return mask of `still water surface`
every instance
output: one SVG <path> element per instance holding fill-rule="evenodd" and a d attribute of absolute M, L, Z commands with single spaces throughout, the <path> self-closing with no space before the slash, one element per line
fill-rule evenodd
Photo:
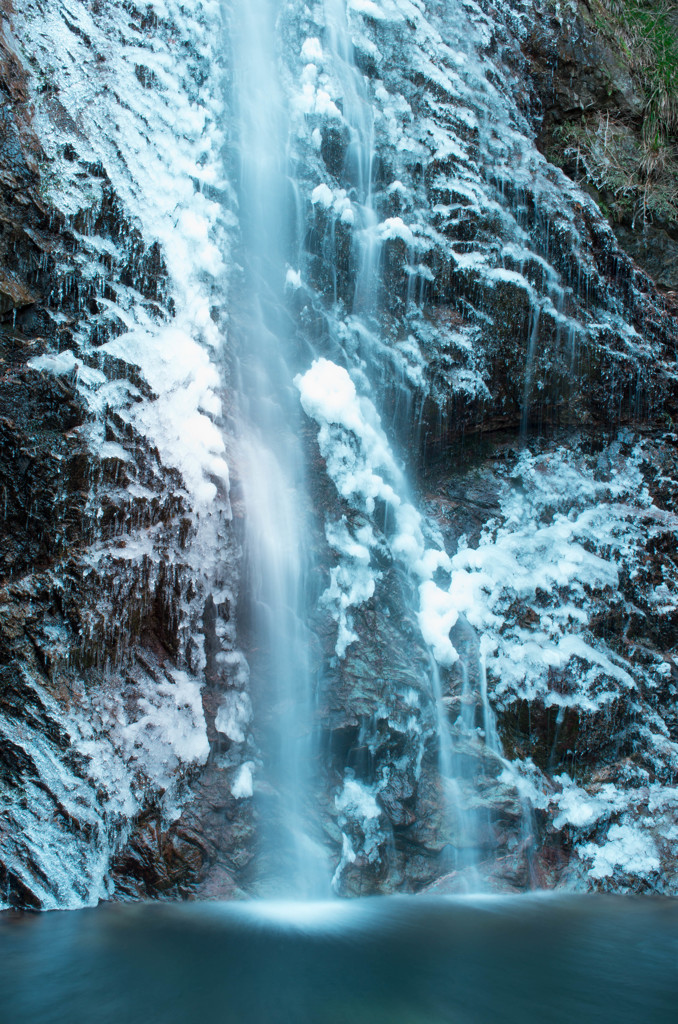
<path fill-rule="evenodd" d="M 347 902 L 144 905 L 109 906 L 94 910 L 38 915 L 0 915 L 0 1021 L 4 1024 L 278 1024 L 579 1024 L 592 1021 L 614 1024 L 676 1024 L 678 1020 L 678 901 L 668 899 L 539 895 L 522 897 L 454 898 L 378 898 Z"/>

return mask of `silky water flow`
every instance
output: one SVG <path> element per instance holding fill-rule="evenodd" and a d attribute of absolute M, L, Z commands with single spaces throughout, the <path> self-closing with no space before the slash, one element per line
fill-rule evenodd
<path fill-rule="evenodd" d="M 285 265 L 299 244 L 294 187 L 287 168 L 288 125 L 277 72 L 275 30 L 276 0 L 250 0 L 231 5 L 230 20 L 233 60 L 234 161 L 241 230 L 243 277 L 234 332 L 238 341 L 237 369 L 240 397 L 239 470 L 246 513 L 245 548 L 245 587 L 248 605 L 243 614 L 251 640 L 249 656 L 255 717 L 262 725 L 263 764 L 256 802 L 260 821 L 259 890 L 264 893 L 305 897 L 328 895 L 330 875 L 324 852 L 310 833 L 305 806 L 309 797 L 313 738 L 312 725 L 316 666 L 312 658 L 313 641 L 306 624 L 310 558 L 306 543 L 308 514 L 304 463 L 299 438 L 300 411 L 292 383 L 290 323 L 285 307 Z"/>
<path fill-rule="evenodd" d="M 233 68 L 231 99 L 234 126 L 231 159 L 238 201 L 243 275 L 232 318 L 232 336 L 238 341 L 237 375 L 240 395 L 239 470 L 246 512 L 244 588 L 248 596 L 242 617 L 247 625 L 254 716 L 261 740 L 263 764 L 255 792 L 259 837 L 257 892 L 264 895 L 316 898 L 330 894 L 334 867 L 323 845 L 314 771 L 319 748 L 314 712 L 321 664 L 317 642 L 308 625 L 308 609 L 319 596 L 309 585 L 315 574 L 310 544 L 312 514 L 301 435 L 302 415 L 294 379 L 319 352 L 290 313 L 286 297 L 292 275 L 305 265 L 304 244 L 310 229 L 294 158 L 287 96 L 281 77 L 278 30 L 282 7 L 278 0 L 252 0 L 230 4 L 229 23 Z M 378 336 L 381 247 L 373 190 L 376 161 L 374 114 L 367 83 L 355 62 L 344 0 L 324 0 L 325 52 L 341 94 L 342 118 L 349 135 L 341 174 L 356 218 L 353 257 L 357 270 L 351 317 L 366 338 Z M 501 756 L 482 671 L 476 672 L 478 693 L 469 696 L 468 671 L 459 718 L 452 724 L 437 664 L 431 656 L 427 685 L 437 724 L 435 728 L 446 833 L 455 839 L 442 853 L 449 870 L 462 873 L 461 887 L 475 892 L 483 886 L 477 866 L 481 836 L 493 828 L 486 813 L 474 810 L 473 777 L 480 735 L 496 755 Z M 352 371 L 351 359 L 329 314 L 329 346 L 332 356 Z M 400 471 L 394 481 L 401 501 L 409 502 L 408 483 Z M 482 704 L 481 724 L 467 709 Z M 360 359 L 360 374 L 371 362 Z"/>

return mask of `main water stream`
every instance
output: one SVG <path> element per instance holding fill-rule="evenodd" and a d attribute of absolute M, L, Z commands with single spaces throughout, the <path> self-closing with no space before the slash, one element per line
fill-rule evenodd
<path fill-rule="evenodd" d="M 229 21 L 233 86 L 230 95 L 234 127 L 231 153 L 239 210 L 242 274 L 238 296 L 233 298 L 234 322 L 231 334 L 237 368 L 239 471 L 246 511 L 244 605 L 240 618 L 246 622 L 255 716 L 262 725 L 263 766 L 260 778 L 261 868 L 265 888 L 306 897 L 329 893 L 329 867 L 303 811 L 309 792 L 314 691 L 313 639 L 306 624 L 311 564 L 306 538 L 308 513 L 304 459 L 299 437 L 301 412 L 292 383 L 297 355 L 292 342 L 293 326 L 285 305 L 286 269 L 298 256 L 300 245 L 295 189 L 288 165 L 289 124 L 278 79 L 275 0 L 254 0 L 230 6 Z"/>

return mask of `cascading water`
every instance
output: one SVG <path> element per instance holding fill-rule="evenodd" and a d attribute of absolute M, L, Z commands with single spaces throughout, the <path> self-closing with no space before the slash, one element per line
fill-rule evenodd
<path fill-rule="evenodd" d="M 366 390 L 379 348 L 384 241 L 398 237 L 411 250 L 411 233 L 398 217 L 380 224 L 373 197 L 376 159 L 373 100 L 356 64 L 344 0 L 325 0 L 323 42 L 308 37 L 302 47 L 306 112 L 331 108 L 337 117 L 334 133 L 315 131 L 314 145 L 331 164 L 342 187 L 334 192 L 321 183 L 307 200 L 309 169 L 300 156 L 275 44 L 283 14 L 272 0 L 232 5 L 230 18 L 233 52 L 232 104 L 237 127 L 234 138 L 243 274 L 230 332 L 238 338 L 240 472 L 246 511 L 246 588 L 250 605 L 240 616 L 249 639 L 254 715 L 264 762 L 258 783 L 261 891 L 285 891 L 300 895 L 320 894 L 330 877 L 316 834 L 321 809 L 313 807 L 311 766 L 320 735 L 314 705 L 320 681 L 319 644 L 308 624 L 313 598 L 308 581 L 320 573 L 307 542 L 311 521 L 296 383 L 307 415 L 344 434 L 322 451 L 340 495 L 354 511 L 326 523 L 327 540 L 341 561 L 319 603 L 334 604 L 339 633 L 335 657 L 342 660 L 354 639 L 351 609 L 370 597 L 380 573 L 371 570 L 378 533 L 404 574 L 405 616 L 418 618 L 425 643 L 445 647 L 441 661 L 451 665 L 456 658 L 436 619 L 441 593 L 431 579 L 436 569 L 449 569 L 449 559 L 436 540 L 432 546 L 372 401 L 359 396 L 349 372 Z M 474 745 L 475 727 L 463 709 L 453 729 L 435 657 L 425 655 L 419 675 L 423 715 L 435 748 L 442 796 L 439 870 L 460 871 L 465 889 L 480 886 L 476 865 L 492 824 L 474 809 L 472 765 L 463 749 Z M 373 841 L 366 838 L 381 813 L 374 799 L 388 780 L 359 780 L 350 767 L 335 805 L 372 823 L 359 826 L 369 861 L 377 860 Z M 352 294 L 338 295 L 337 230 L 353 228 L 349 261 L 356 279 Z M 326 332 L 309 333 L 289 296 L 302 287 L 306 302 L 323 316 Z M 332 306 L 323 310 L 323 297 L 306 283 L 319 256 L 330 268 Z M 334 872 L 334 886 L 340 885 L 342 864 L 355 862 L 357 854 L 344 831 L 342 860 Z M 329 250 L 316 240 L 323 210 L 330 214 Z M 333 99 L 320 86 L 316 61 L 332 79 Z M 365 359 L 347 340 L 347 325 L 364 343 Z M 484 690 L 484 732 L 496 738 Z M 380 857 L 392 857 L 392 839 L 387 833 Z M 362 527 L 354 522 L 355 511 L 363 513 Z M 413 296 L 410 273 L 407 303 Z M 327 152 L 334 143 L 340 156 Z"/>
<path fill-rule="evenodd" d="M 69 907 L 111 896 L 364 893 L 530 886 L 531 802 L 537 809 L 538 883 L 661 887 L 675 844 L 675 666 L 667 648 L 674 613 L 675 465 L 667 415 L 675 422 L 675 327 L 670 308 L 626 257 L 592 200 L 537 150 L 544 82 L 533 87 L 534 45 L 558 46 L 581 5 L 471 0 L 242 0 L 136 3 L 20 0 L 8 46 L 19 53 L 8 108 L 18 134 L 8 162 L 45 147 L 46 161 L 24 169 L 8 223 L 20 225 L 21 244 L 0 259 L 29 305 L 12 307 L 13 339 L 1 382 L 8 405 L 2 638 L 13 663 L 0 699 L 9 774 L 2 773 L 0 899 L 11 906 Z M 32 452 L 44 501 L 24 492 L 14 467 Z M 658 436 L 633 434 L 638 415 Z"/>
<path fill-rule="evenodd" d="M 311 719 L 314 695 L 313 643 L 305 623 L 309 592 L 308 510 L 299 435 L 299 412 L 292 387 L 290 366 L 292 327 L 285 306 L 286 269 L 299 244 L 295 220 L 294 192 L 287 165 L 288 126 L 278 79 L 275 34 L 277 4 L 272 0 L 232 4 L 229 24 L 233 49 L 233 77 L 234 145 L 243 266 L 232 330 L 237 356 L 237 376 L 241 407 L 236 415 L 239 444 L 238 466 L 245 507 L 245 586 L 247 607 L 240 615 L 251 638 L 250 659 L 255 716 L 262 730 L 264 759 L 259 787 L 261 842 L 258 890 L 307 896 L 323 894 L 329 876 L 323 853 L 313 839 L 302 810 L 310 788 L 313 734 Z"/>
<path fill-rule="evenodd" d="M 325 14 L 326 45 L 333 64 L 333 69 L 341 94 L 343 119 L 349 134 L 341 172 L 351 204 L 349 222 L 353 222 L 356 210 L 358 215 L 356 227 L 359 254 L 353 303 L 353 311 L 361 316 L 378 315 L 379 271 L 379 239 L 377 233 L 378 221 L 373 203 L 373 190 L 376 156 L 373 108 L 364 86 L 364 81 L 355 64 L 352 39 L 349 30 L 345 0 L 325 0 L 324 8 Z"/>

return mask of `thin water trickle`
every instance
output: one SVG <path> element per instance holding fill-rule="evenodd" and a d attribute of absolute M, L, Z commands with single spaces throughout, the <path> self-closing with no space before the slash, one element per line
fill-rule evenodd
<path fill-rule="evenodd" d="M 356 235 L 359 241 L 358 266 L 353 303 L 354 313 L 367 317 L 374 316 L 378 313 L 378 276 L 381 244 L 377 233 L 378 219 L 374 206 L 374 176 L 376 153 L 373 106 L 366 88 L 364 78 L 355 64 L 353 45 L 348 23 L 345 0 L 325 0 L 326 43 L 332 58 L 334 71 L 340 89 L 344 120 L 349 132 L 342 173 L 347 191 L 357 212 Z"/>
<path fill-rule="evenodd" d="M 359 266 L 353 302 L 353 314 L 365 336 L 369 336 L 369 323 L 379 314 L 380 274 L 382 242 L 378 230 L 379 221 L 374 201 L 374 176 L 377 159 L 373 107 L 364 77 L 356 66 L 344 0 L 325 0 L 327 43 L 334 59 L 335 72 L 341 87 L 344 119 L 350 129 L 350 138 L 343 170 L 359 211 L 358 229 L 356 233 Z M 442 684 L 437 663 L 431 656 L 428 677 L 428 685 L 435 711 L 439 769 L 442 792 L 444 829 L 454 842 L 453 851 L 447 858 L 451 870 L 466 869 L 466 887 L 474 891 L 480 886 L 475 867 L 477 856 L 477 824 L 474 814 L 467 807 L 459 780 L 464 769 L 463 759 L 456 748 L 449 717 L 443 698 Z M 410 499 L 404 476 L 399 482 L 402 500 Z M 382 527 L 387 536 L 395 526 L 385 521 Z M 410 276 L 410 292 L 415 279 Z M 389 509 L 385 508 L 384 514 L 388 517 Z"/>
<path fill-rule="evenodd" d="M 528 431 L 530 412 L 530 406 L 534 381 L 534 373 L 539 335 L 540 313 L 540 308 L 536 305 L 532 311 L 526 361 L 523 394 L 523 406 L 521 416 L 521 434 L 524 438 Z"/>

